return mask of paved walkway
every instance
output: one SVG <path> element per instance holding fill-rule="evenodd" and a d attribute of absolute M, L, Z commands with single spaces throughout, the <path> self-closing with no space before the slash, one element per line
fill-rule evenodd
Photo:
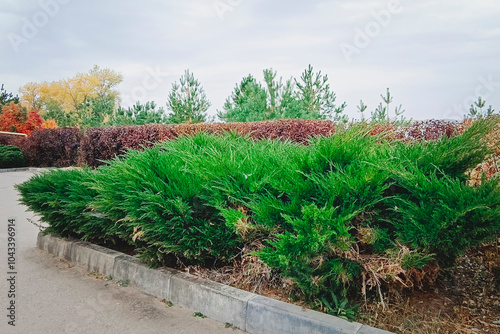
<path fill-rule="evenodd" d="M 19 196 L 14 188 L 14 184 L 22 183 L 34 175 L 32 171 L 0 172 L 0 311 L 0 333 L 41 334 L 78 333 L 101 334 L 154 333 L 177 334 L 246 333 L 239 330 L 234 330 L 218 322 L 193 316 L 193 312 L 175 306 L 169 307 L 156 298 L 145 295 L 130 287 L 122 287 L 111 281 L 107 281 L 35 248 L 38 228 L 29 222 L 28 218 L 38 221 L 32 212 L 25 212 L 26 208 L 18 203 Z M 8 324 L 9 318 L 7 317 L 10 300 L 8 293 L 10 288 L 8 271 L 7 236 L 9 218 L 16 218 L 16 249 L 15 316 L 15 327 Z"/>

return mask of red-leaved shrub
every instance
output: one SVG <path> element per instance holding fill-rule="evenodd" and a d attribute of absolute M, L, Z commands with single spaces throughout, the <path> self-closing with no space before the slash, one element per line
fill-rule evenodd
<path fill-rule="evenodd" d="M 0 145 L 5 145 L 20 146 L 22 141 L 24 141 L 26 137 L 14 136 L 15 135 L 0 134 Z"/>
<path fill-rule="evenodd" d="M 420 141 L 425 140 L 437 140 L 444 136 L 449 137 L 459 134 L 462 130 L 461 126 L 461 122 L 456 121 L 438 120 L 427 120 L 425 121 L 419 121 L 413 122 L 410 126 L 406 127 L 402 127 L 396 130 L 399 138 L 402 139 L 416 140 Z"/>
<path fill-rule="evenodd" d="M 60 167 L 67 167 L 76 165 L 78 161 L 81 137 L 81 133 L 78 128 L 69 128 L 48 129 L 38 130 L 33 132 L 30 137 L 19 143 L 19 145 L 29 165 L 33 167 L 47 167 L 51 166 Z"/>

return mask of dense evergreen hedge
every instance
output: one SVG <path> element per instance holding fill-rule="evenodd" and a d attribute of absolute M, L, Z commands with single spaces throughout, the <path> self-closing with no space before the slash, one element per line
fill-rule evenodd
<path fill-rule="evenodd" d="M 19 147 L 10 145 L 0 145 L 0 168 L 13 168 L 27 166 L 22 152 Z"/>
<path fill-rule="evenodd" d="M 34 177 L 18 187 L 24 203 L 50 225 L 49 232 L 112 241 L 122 240 L 136 246 L 143 257 L 152 263 L 162 263 L 170 253 L 186 262 L 207 265 L 228 262 L 237 257 L 244 246 L 259 239 L 265 244 L 256 253 L 266 264 L 293 280 L 303 297 L 321 309 L 331 310 L 337 298 L 347 298 L 350 292 L 358 291 L 362 278 L 372 278 L 372 284 L 410 284 L 412 279 L 433 281 L 436 267 L 451 265 L 456 257 L 467 249 L 500 235 L 500 191 L 498 178 L 485 181 L 476 187 L 467 186 L 466 172 L 485 159 L 489 151 L 483 137 L 495 124 L 493 120 L 479 120 L 462 134 L 433 141 L 388 140 L 386 134 L 372 135 L 378 130 L 366 125 L 353 126 L 346 130 L 339 130 L 332 136 L 315 138 L 302 145 L 290 140 L 251 140 L 250 135 L 227 134 L 213 135 L 203 132 L 164 142 L 142 151 L 130 151 L 95 170 L 56 171 Z M 390 265 L 391 271 L 382 271 L 381 261 Z"/>

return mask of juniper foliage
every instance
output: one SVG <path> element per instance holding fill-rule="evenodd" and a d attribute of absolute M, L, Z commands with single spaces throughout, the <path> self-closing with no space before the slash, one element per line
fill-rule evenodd
<path fill-rule="evenodd" d="M 358 286 L 361 264 L 347 258 L 346 253 L 355 248 L 364 254 L 375 254 L 388 257 L 403 245 L 412 251 L 400 263 L 404 269 L 422 268 L 433 260 L 447 267 L 467 249 L 500 234 L 500 180 L 494 178 L 475 187 L 466 185 L 466 172 L 485 159 L 489 152 L 483 136 L 496 124 L 494 119 L 480 119 L 461 135 L 432 141 L 412 142 L 389 140 L 382 134 L 371 137 L 372 128 L 365 124 L 349 127 L 330 137 L 311 138 L 307 146 L 284 140 L 257 140 L 231 133 L 220 136 L 201 133 L 158 144 L 143 151 L 130 151 L 96 170 L 50 172 L 35 177 L 19 186 L 23 202 L 51 225 L 51 231 L 65 235 L 75 233 L 81 236 L 124 240 L 138 247 L 143 257 L 152 263 L 161 263 L 169 253 L 189 262 L 207 265 L 223 264 L 238 256 L 247 243 L 257 240 L 264 242 L 264 247 L 255 253 L 268 265 L 295 282 L 299 293 L 307 300 L 323 309 L 337 305 L 345 309 L 345 301 Z M 360 237 L 362 230 L 370 230 L 370 237 Z"/>

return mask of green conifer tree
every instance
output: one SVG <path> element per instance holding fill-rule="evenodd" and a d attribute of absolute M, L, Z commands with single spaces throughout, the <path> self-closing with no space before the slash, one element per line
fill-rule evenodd
<path fill-rule="evenodd" d="M 176 124 L 188 122 L 191 123 L 198 123 L 206 121 L 206 113 L 211 105 L 200 83 L 189 70 L 186 70 L 184 74 L 180 79 L 180 84 L 176 82 L 172 85 L 172 90 L 169 95 L 168 98 L 167 106 L 171 113 L 168 117 L 168 122 Z"/>
<path fill-rule="evenodd" d="M 243 78 L 239 85 L 236 85 L 235 89 L 231 96 L 227 98 L 222 111 L 218 111 L 218 117 L 225 122 L 248 122 L 265 120 L 268 108 L 267 93 L 265 89 L 252 75 Z"/>
<path fill-rule="evenodd" d="M 243 78 L 240 84 L 236 86 L 231 96 L 227 99 L 222 111 L 218 111 L 218 117 L 222 120 L 228 122 L 245 122 L 280 119 L 321 119 L 346 120 L 342 114 L 346 106 L 344 102 L 340 107 L 335 104 L 336 96 L 328 84 L 328 77 L 320 72 L 314 73 L 313 68 L 310 64 L 302 75 L 300 80 L 290 79 L 284 82 L 282 78 L 277 79 L 277 73 L 272 69 L 263 70 L 265 86 L 261 85 L 251 74 Z"/>

